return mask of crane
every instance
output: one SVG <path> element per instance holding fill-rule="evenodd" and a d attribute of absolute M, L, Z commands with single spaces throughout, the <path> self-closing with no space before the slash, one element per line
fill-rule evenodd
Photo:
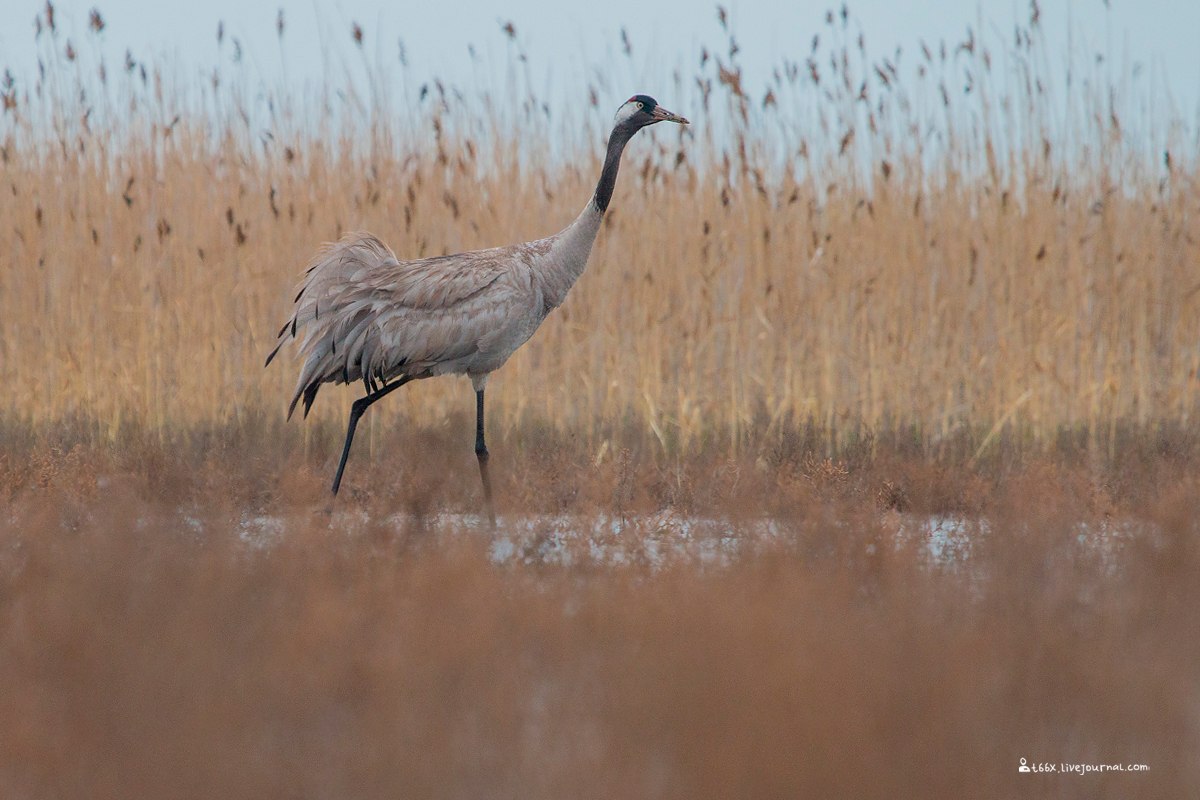
<path fill-rule="evenodd" d="M 476 393 L 476 452 L 488 519 L 495 525 L 484 428 L 485 389 L 488 379 L 564 300 L 585 267 L 613 193 L 622 154 L 627 143 L 642 128 L 665 121 L 687 125 L 688 120 L 659 106 L 653 98 L 641 94 L 631 97 L 617 110 L 596 190 L 578 217 L 559 233 L 530 242 L 403 262 L 381 241 L 371 233 L 355 232 L 324 246 L 310 262 L 299 285 L 293 315 L 279 331 L 277 344 L 265 361 L 268 367 L 285 343 L 300 339 L 296 357 L 304 359 L 288 411 L 289 421 L 302 398 L 306 417 L 322 384 L 362 382 L 366 393 L 352 404 L 342 455 L 331 487 L 335 497 L 338 493 L 358 422 L 371 405 L 411 381 L 449 374 L 466 374 Z"/>

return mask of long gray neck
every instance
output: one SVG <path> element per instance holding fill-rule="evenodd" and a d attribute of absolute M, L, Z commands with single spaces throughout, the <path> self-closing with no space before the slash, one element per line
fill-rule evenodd
<path fill-rule="evenodd" d="M 549 239 L 553 243 L 550 251 L 540 264 L 536 272 L 543 288 L 548 309 L 556 307 L 564 301 L 568 291 L 585 269 L 592 246 L 599 231 L 602 217 L 608 206 L 613 193 L 623 149 L 635 132 L 619 127 L 613 130 L 608 143 L 605 161 L 594 195 L 577 218 L 567 228 Z"/>
<path fill-rule="evenodd" d="M 609 139 L 605 161 L 596 189 L 593 200 L 598 210 L 603 214 L 607 209 L 613 193 L 624 147 L 628 143 L 634 132 L 622 127 L 615 127 Z"/>

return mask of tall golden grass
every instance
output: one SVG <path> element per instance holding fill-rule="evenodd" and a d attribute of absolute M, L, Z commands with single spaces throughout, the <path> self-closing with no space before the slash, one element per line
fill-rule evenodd
<path fill-rule="evenodd" d="M 809 55 L 783 61 L 764 95 L 745 88 L 735 52 L 704 51 L 691 88 L 645 87 L 695 121 L 687 133 L 658 131 L 633 142 L 590 267 L 562 308 L 496 378 L 492 422 L 504 431 L 529 420 L 577 431 L 597 453 L 612 420 L 626 421 L 666 448 L 717 442 L 736 451 L 751 430 L 769 437 L 804 419 L 827 431 L 832 450 L 860 431 L 905 430 L 930 443 L 968 427 L 982 446 L 1003 429 L 1040 443 L 1069 428 L 1111 448 L 1117 426 L 1193 420 L 1200 391 L 1200 299 L 1197 164 L 1186 127 L 1143 105 L 1141 90 L 1097 72 L 1066 84 L 1050 64 L 1035 18 L 995 54 L 977 38 L 914 50 L 915 71 L 870 59 L 843 16 L 831 16 Z M 405 258 L 538 238 L 568 223 L 588 199 L 598 170 L 608 108 L 625 97 L 608 91 L 548 110 L 519 91 L 475 103 L 436 83 L 400 109 L 383 89 L 364 97 L 351 87 L 328 86 L 318 102 L 281 88 L 261 95 L 228 63 L 200 82 L 183 79 L 173 64 L 89 62 L 65 31 L 42 29 L 43 75 L 6 83 L 0 126 L 0 253 L 0 374 L 12 419 L 43 425 L 70 417 L 88 419 L 99 437 L 116 437 L 132 423 L 155 430 L 282 412 L 295 372 L 261 364 L 287 311 L 295 278 L 316 247 L 350 229 L 371 229 Z M 377 423 L 402 410 L 431 425 L 470 405 L 470 394 L 450 380 L 416 384 L 372 415 Z M 324 394 L 314 413 L 339 424 L 356 389 Z"/>

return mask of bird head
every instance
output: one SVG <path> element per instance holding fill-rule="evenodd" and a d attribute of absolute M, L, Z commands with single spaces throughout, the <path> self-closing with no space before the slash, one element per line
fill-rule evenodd
<path fill-rule="evenodd" d="M 661 107 L 653 98 L 646 95 L 639 94 L 628 99 L 618 110 L 615 117 L 615 127 L 623 127 L 629 129 L 631 133 L 643 127 L 666 121 L 674 122 L 685 125 L 689 124 L 688 120 Z"/>

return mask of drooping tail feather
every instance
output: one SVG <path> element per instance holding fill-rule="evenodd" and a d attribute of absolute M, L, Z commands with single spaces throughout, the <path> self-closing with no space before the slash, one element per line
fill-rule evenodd
<path fill-rule="evenodd" d="M 282 339 L 282 334 L 280 334 L 280 339 L 268 356 L 264 364 L 264 368 L 268 367 L 274 359 L 282 347 L 286 340 Z"/>
<path fill-rule="evenodd" d="M 304 399 L 304 409 L 303 418 L 307 418 L 308 415 L 316 396 L 321 386 L 322 382 L 318 380 L 315 380 L 305 388 L 303 393 Z M 294 408 L 295 402 L 293 399 L 292 407 Z"/>
<path fill-rule="evenodd" d="M 304 400 L 304 417 L 308 414 L 322 383 L 334 381 L 351 382 L 351 372 L 357 372 L 357 366 L 346 361 L 349 354 L 338 339 L 362 320 L 362 311 L 347 316 L 338 313 L 339 306 L 354 301 L 355 275 L 388 262 L 395 263 L 395 257 L 391 250 L 374 236 L 366 233 L 349 233 L 337 242 L 324 245 L 307 267 L 295 296 L 295 312 L 279 331 L 277 343 L 265 360 L 264 367 L 269 366 L 286 343 L 297 338 L 301 327 L 305 333 L 297 354 L 305 357 L 297 385 L 288 407 L 289 420 L 300 400 Z"/>

